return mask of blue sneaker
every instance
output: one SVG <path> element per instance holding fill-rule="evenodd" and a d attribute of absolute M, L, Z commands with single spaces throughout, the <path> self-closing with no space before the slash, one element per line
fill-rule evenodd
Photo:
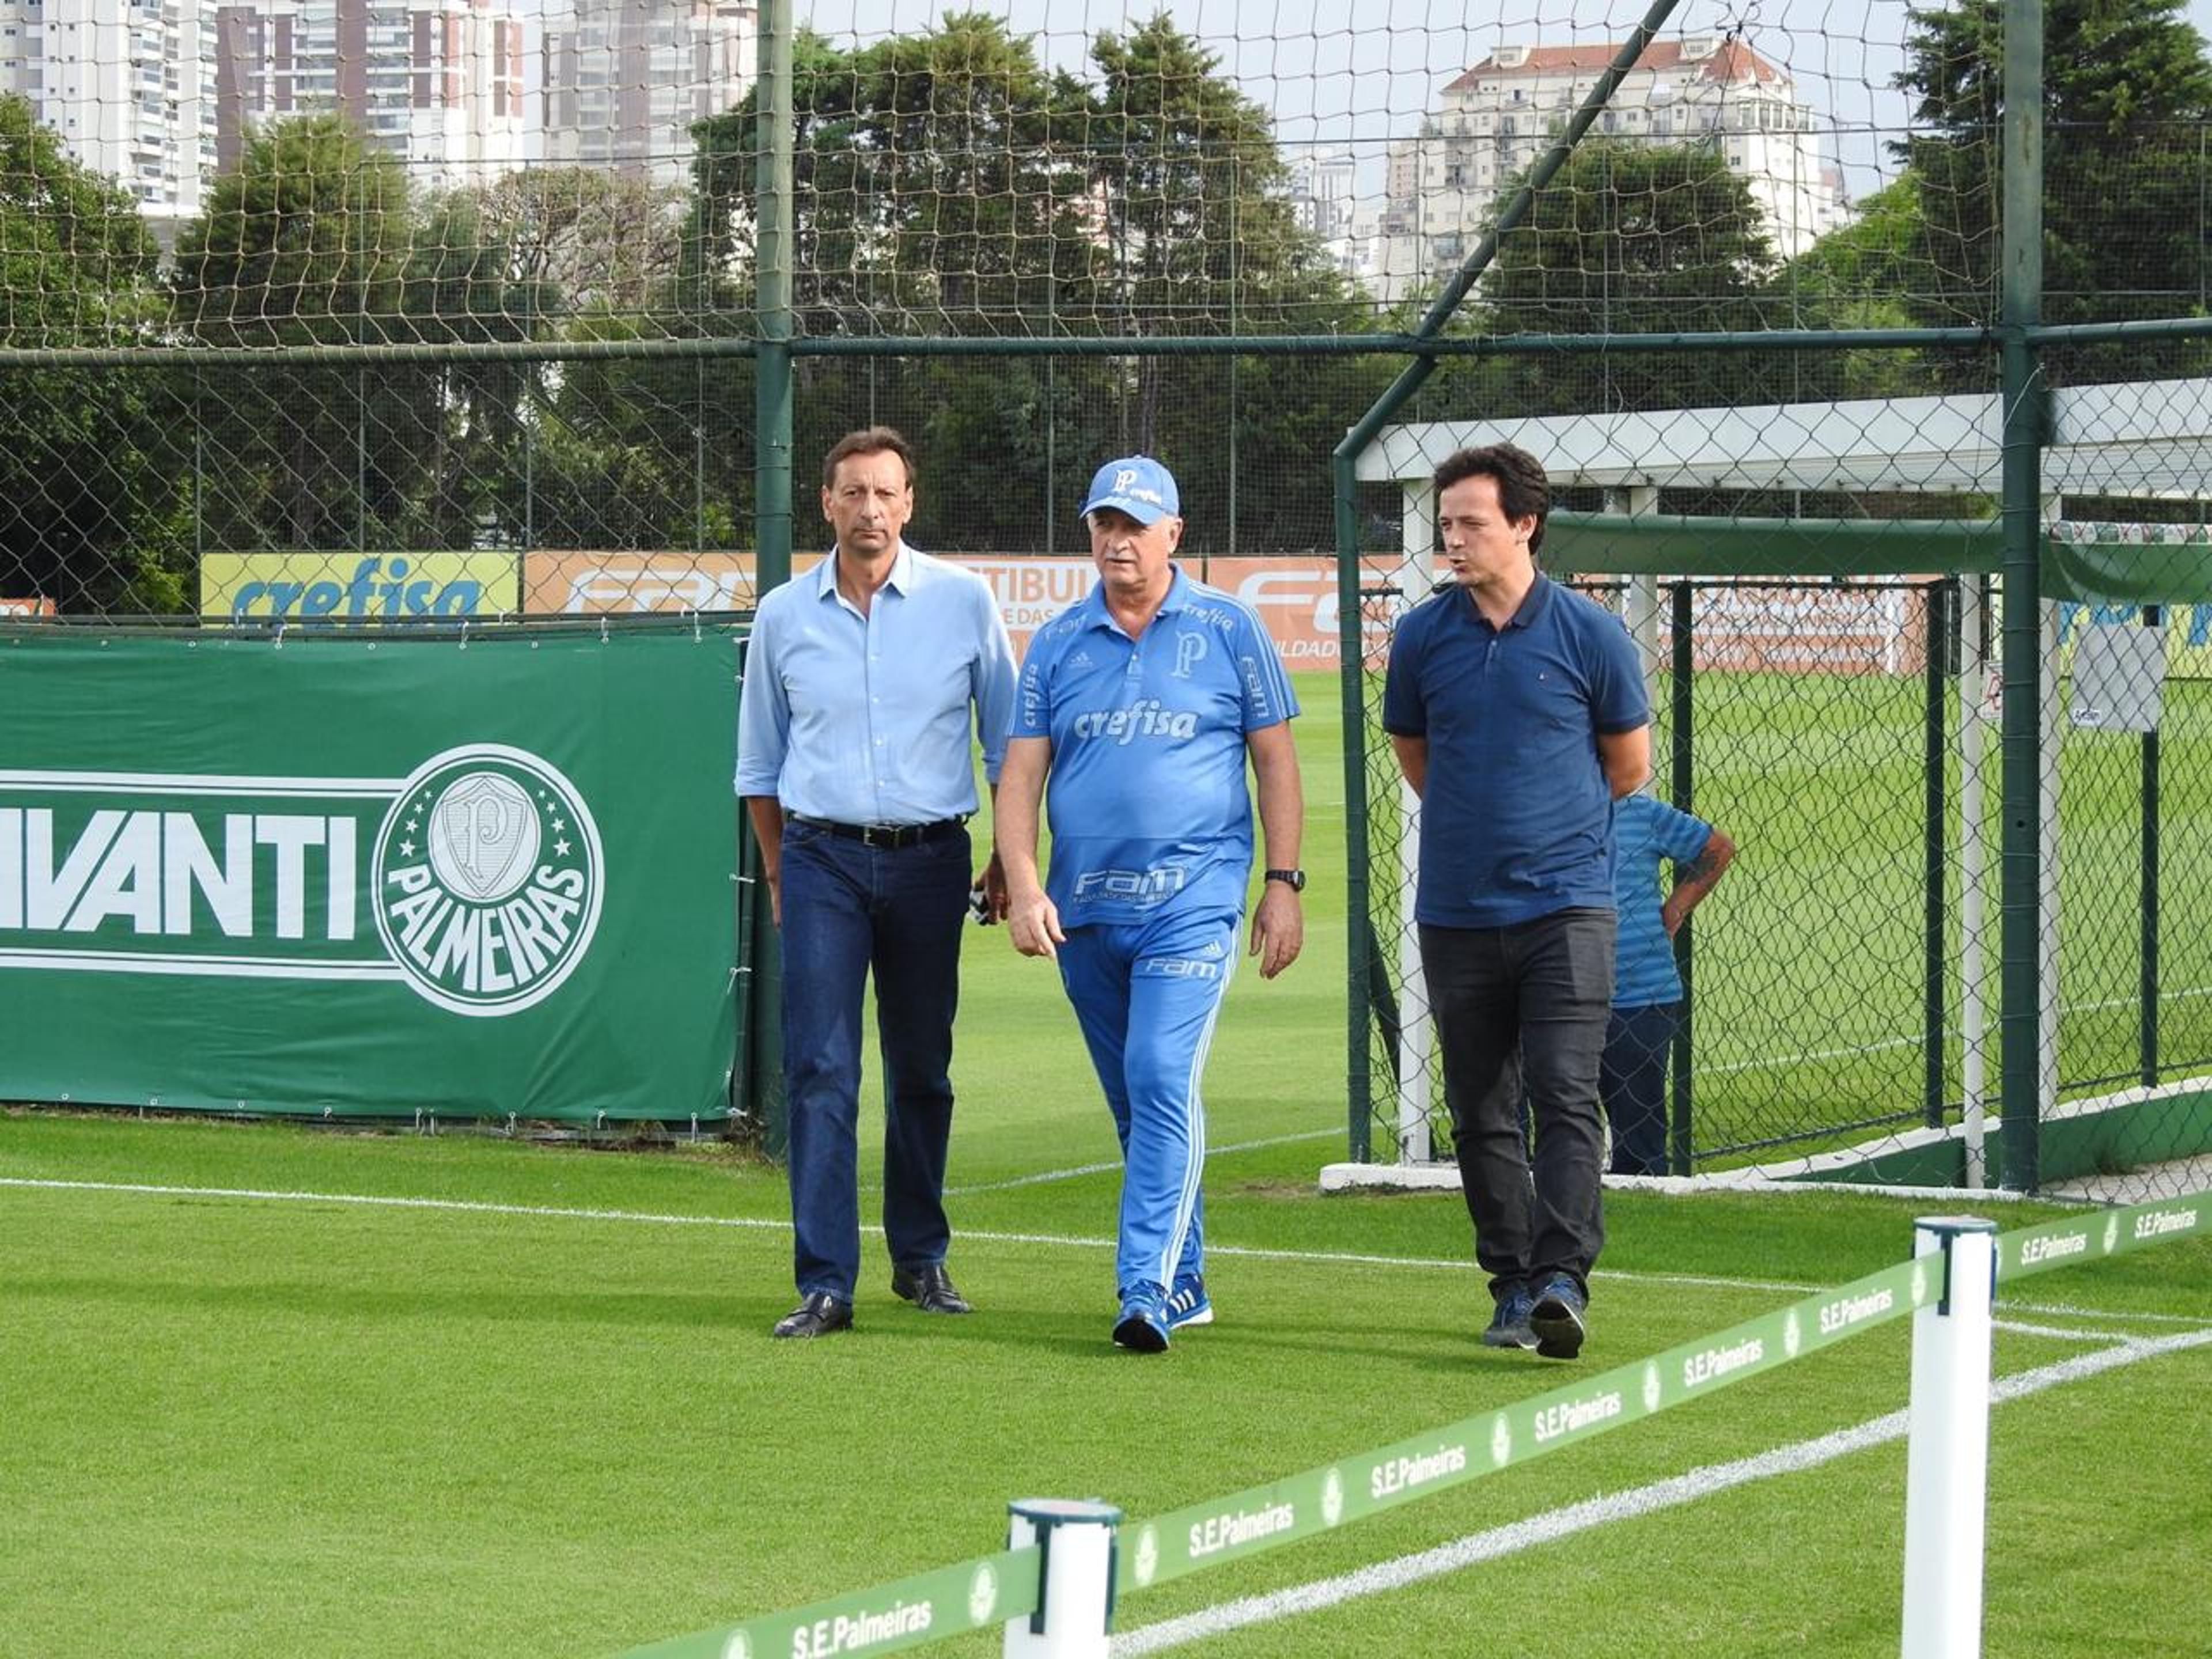
<path fill-rule="evenodd" d="M 1194 1276 L 1178 1279 L 1165 1304 L 1168 1324 L 1170 1330 L 1211 1324 L 1213 1321 L 1213 1313 L 1201 1277 Z"/>
<path fill-rule="evenodd" d="M 1492 1320 L 1480 1338 L 1484 1346 L 1498 1348 L 1530 1349 L 1537 1346 L 1538 1338 L 1529 1322 L 1534 1301 L 1525 1286 L 1516 1286 L 1498 1297 Z"/>
<path fill-rule="evenodd" d="M 1587 1297 L 1571 1276 L 1563 1273 L 1552 1275 L 1537 1292 L 1528 1317 L 1539 1356 L 1569 1360 L 1577 1357 L 1587 1331 L 1583 1316 L 1587 1305 Z"/>
<path fill-rule="evenodd" d="M 1139 1352 L 1160 1352 L 1169 1348 L 1171 1325 L 1165 1299 L 1157 1286 L 1148 1285 L 1133 1286 L 1124 1297 L 1119 1316 L 1112 1332 L 1115 1345 Z"/>

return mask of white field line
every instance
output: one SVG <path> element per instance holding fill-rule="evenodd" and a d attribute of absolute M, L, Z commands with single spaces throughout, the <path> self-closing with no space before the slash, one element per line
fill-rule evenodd
<path fill-rule="evenodd" d="M 2188 1316 L 2094 1309 L 2070 1304 L 2016 1301 L 2002 1299 L 2002 1304 L 2007 1311 L 2073 1319 L 2128 1323 L 2142 1322 L 2199 1326 L 2203 1321 Z M 2117 1337 L 2125 1333 L 2113 1333 Z"/>
<path fill-rule="evenodd" d="M 785 1218 L 693 1215 L 568 1206 L 538 1206 L 414 1196 L 0 1176 L 0 1188 L 331 1206 L 636 1224 L 781 1231 L 790 1224 Z M 1227 1258 L 1474 1273 L 1471 1260 L 1207 1243 L 1207 1254 Z M 1597 1280 L 1804 1296 L 1828 1288 L 1821 1284 L 1727 1276 L 1600 1269 L 1591 1274 Z M 1114 1237 L 963 1230 L 957 1237 L 975 1243 L 1110 1251 L 1118 1248 Z M 2063 1305 L 2006 1302 L 2008 1311 L 2126 1322 L 2197 1323 L 2183 1316 L 2106 1311 Z M 862 1232 L 880 1237 L 881 1226 L 870 1224 Z"/>
<path fill-rule="evenodd" d="M 1996 1329 L 2021 1335 L 2056 1340 L 2090 1344 L 2108 1343 L 2115 1340 L 2117 1334 L 2108 1331 L 2053 1326 L 2006 1318 L 1995 1318 L 1992 1322 Z"/>
<path fill-rule="evenodd" d="M 1007 1179 L 945 1188 L 945 1195 L 950 1197 L 1039 1185 L 1122 1170 L 1122 1160 L 1119 1159 L 1029 1174 Z M 1209 1158 L 1338 1136 L 1346 1133 L 1342 1125 L 1206 1148 Z"/>
<path fill-rule="evenodd" d="M 394 1195 L 0 1176 L 0 1189 L 9 1188 L 360 1207 L 611 1223 L 781 1231 L 790 1224 L 784 1218 L 692 1215 Z M 1474 1273 L 1474 1265 L 1469 1259 L 1410 1257 L 1377 1254 L 1208 1243 L 1207 1254 L 1229 1258 L 1440 1271 Z M 1600 1270 L 1592 1276 L 1599 1279 L 1804 1295 L 1825 1287 L 1813 1284 L 1717 1276 Z M 970 1243 L 1108 1251 L 1117 1249 L 1115 1238 L 1023 1232 L 963 1231 L 957 1237 Z M 866 1225 L 864 1233 L 880 1236 L 880 1226 Z"/>
<path fill-rule="evenodd" d="M 1496 1559 L 1589 1529 L 1674 1508 L 1736 1486 L 1812 1469 L 1841 1457 L 1905 1437 L 1910 1413 L 1900 1410 L 1846 1429 L 1727 1463 L 1711 1465 L 1625 1492 L 1595 1498 L 1352 1572 L 1237 1601 L 1127 1632 L 1111 1641 L 1113 1659 L 1127 1659 L 1398 1589 L 1485 1561 Z M 1992 1390 L 1993 1403 L 2004 1403 L 2148 1358 L 2212 1344 L 2212 1328 L 2151 1340 L 2127 1340 L 2116 1346 L 1999 1379 Z"/>
<path fill-rule="evenodd" d="M 1770 1070 L 1806 1062 L 1838 1059 L 1925 1044 L 1924 1033 L 1871 1040 L 1866 1042 L 1791 1054 L 1760 1057 L 1698 1068 L 1701 1074 L 1729 1075 L 1748 1071 Z M 2118 998 L 2061 1006 L 2057 1012 L 2061 1016 L 2137 1006 L 2140 998 Z M 2199 987 L 2160 992 L 2160 1001 L 2182 1000 L 2212 995 L 2212 987 Z"/>

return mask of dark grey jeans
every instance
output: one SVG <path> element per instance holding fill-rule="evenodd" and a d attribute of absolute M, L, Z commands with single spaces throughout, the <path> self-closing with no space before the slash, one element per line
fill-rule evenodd
<path fill-rule="evenodd" d="M 1489 930 L 1420 926 L 1419 940 L 1429 1001 L 1440 1050 L 1465 1200 L 1474 1224 L 1476 1256 L 1497 1296 L 1524 1283 L 1536 1289 L 1555 1273 L 1568 1273 L 1583 1289 L 1604 1241 L 1601 1191 L 1604 1135 L 1598 1091 L 1613 976 L 1615 915 L 1609 909 L 1572 908 L 1525 923 Z M 1523 1080 L 1535 1132 L 1533 1166 L 1521 1117 Z"/>

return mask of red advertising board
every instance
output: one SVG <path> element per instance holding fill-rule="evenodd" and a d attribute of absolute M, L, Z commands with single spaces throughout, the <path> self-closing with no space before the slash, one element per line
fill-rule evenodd
<path fill-rule="evenodd" d="M 534 613 L 577 615 L 749 609 L 755 599 L 753 556 L 744 552 L 542 552 L 526 556 L 524 578 L 525 610 Z M 1340 659 L 1338 589 L 1334 561 L 1324 555 L 1184 560 L 1186 572 L 1242 599 L 1258 611 L 1288 669 L 1333 667 Z M 1087 594 L 1096 581 L 1096 568 L 1089 556 L 956 553 L 948 559 L 983 576 L 992 588 L 1018 653 L 1041 624 Z M 1400 574 L 1402 560 L 1396 556 L 1373 556 L 1364 561 L 1363 586 L 1379 590 Z M 1376 605 L 1370 642 L 1379 645 L 1386 632 L 1387 605 Z M 813 551 L 793 555 L 794 571 L 811 570 L 823 555 Z"/>

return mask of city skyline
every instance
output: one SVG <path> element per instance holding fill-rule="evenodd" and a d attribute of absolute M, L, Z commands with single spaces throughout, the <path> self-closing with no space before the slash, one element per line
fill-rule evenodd
<path fill-rule="evenodd" d="M 0 90 L 26 90 L 58 107 L 50 121 L 81 160 L 121 181 L 157 217 L 197 212 L 204 180 L 238 154 L 243 122 L 317 107 L 345 107 L 424 185 L 477 180 L 541 161 L 610 167 L 667 187 L 689 176 L 689 124 L 742 98 L 756 70 L 757 10 L 748 0 L 0 0 Z M 1644 11 L 1627 0 L 1564 0 L 1481 20 L 1434 22 L 1429 0 L 1370 0 L 1354 25 L 1315 0 L 1012 0 L 969 9 L 956 0 L 824 0 L 800 10 L 799 23 L 847 45 L 929 27 L 956 9 L 981 9 L 1030 41 L 1046 66 L 1083 71 L 1097 33 L 1133 30 L 1163 10 L 1219 59 L 1220 70 L 1269 113 L 1284 160 L 1304 176 L 1328 175 L 1331 209 L 1301 208 L 1318 232 L 1325 216 L 1340 236 L 1384 210 L 1390 157 L 1435 122 L 1456 78 L 1504 47 L 1601 49 L 1623 38 Z M 1757 12 L 1741 39 L 1788 76 L 1812 118 L 1813 137 L 1856 202 L 1895 175 L 1887 146 L 1905 130 L 1907 100 L 1891 85 L 1903 65 L 1904 0 L 1788 0 Z M 1735 17 L 1723 0 L 1689 0 L 1662 38 L 1725 34 Z M 2202 34 L 2212 30 L 2212 0 L 2191 0 L 2183 15 Z M 43 33 L 44 62 L 30 55 L 33 33 Z"/>

